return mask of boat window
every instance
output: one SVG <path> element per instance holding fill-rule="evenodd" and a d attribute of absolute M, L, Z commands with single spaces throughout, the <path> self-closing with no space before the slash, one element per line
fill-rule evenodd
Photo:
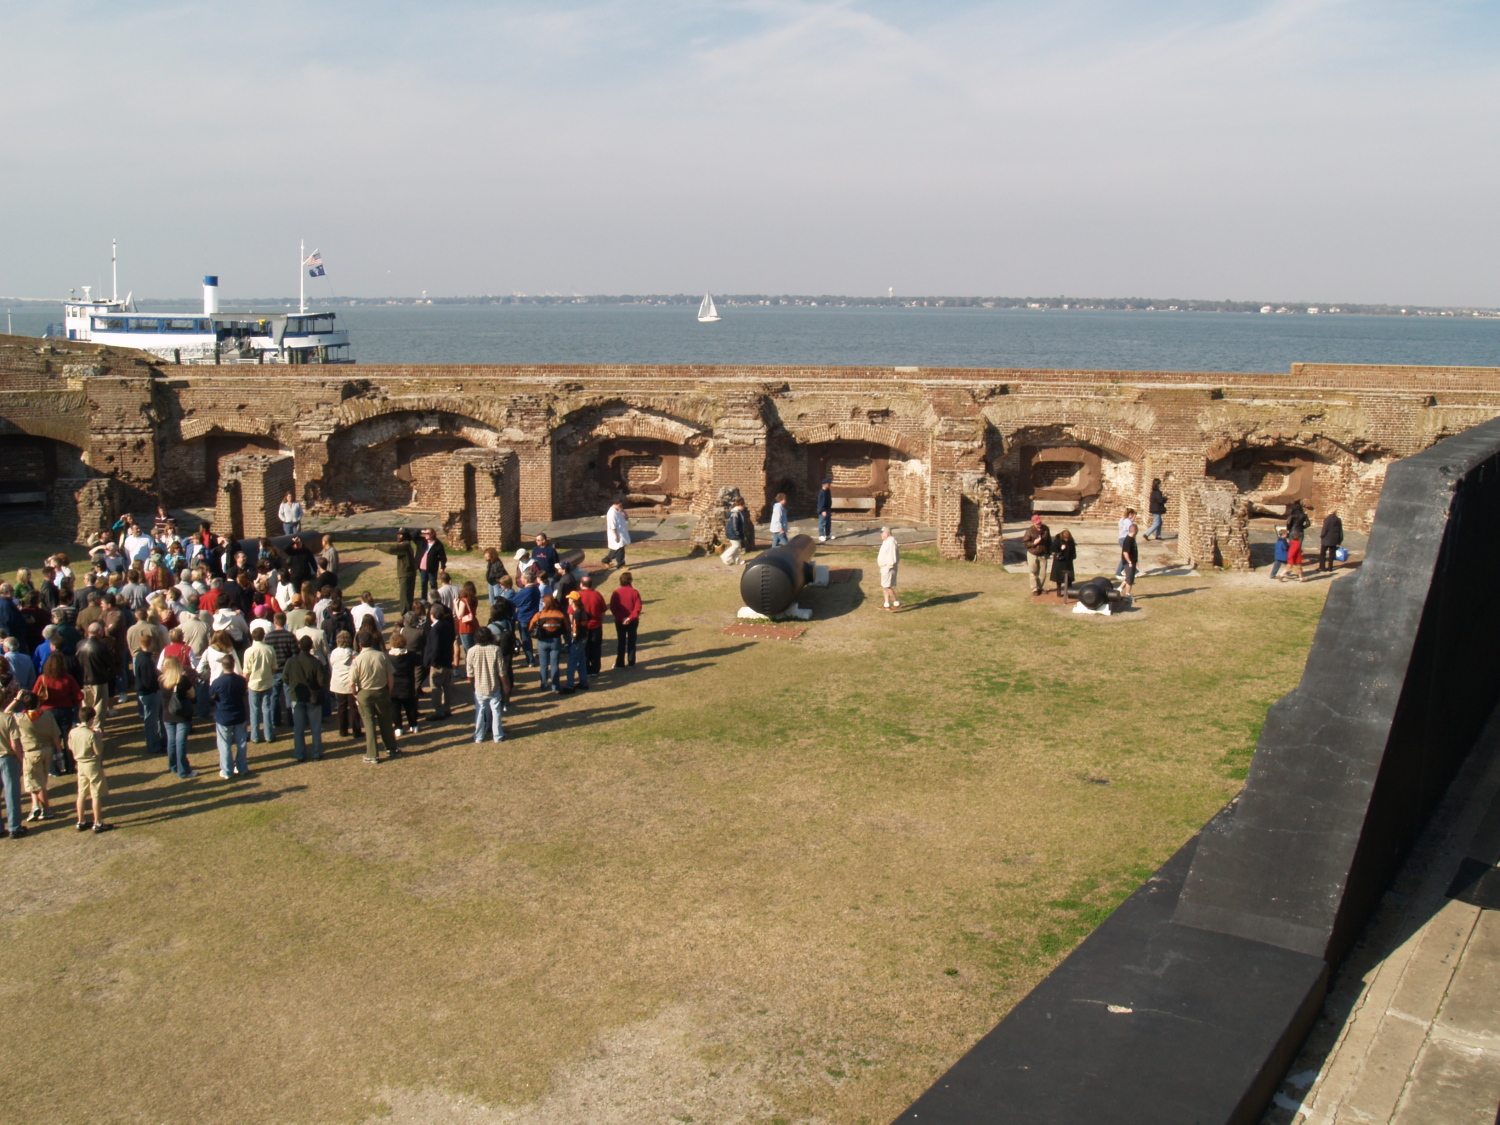
<path fill-rule="evenodd" d="M 124 318 L 94 317 L 92 321 L 93 330 L 106 331 L 122 331 L 126 330 Z"/>
<path fill-rule="evenodd" d="M 169 319 L 165 321 L 165 329 L 168 331 L 175 331 L 190 332 L 195 330 L 195 325 L 197 322 L 192 319 Z"/>
<path fill-rule="evenodd" d="M 156 332 L 160 330 L 160 323 L 158 319 L 154 318 L 134 318 L 130 323 L 131 330 L 146 332 Z"/>
<path fill-rule="evenodd" d="M 197 329 L 201 332 L 207 332 L 212 331 L 212 321 L 205 319 L 197 320 Z"/>

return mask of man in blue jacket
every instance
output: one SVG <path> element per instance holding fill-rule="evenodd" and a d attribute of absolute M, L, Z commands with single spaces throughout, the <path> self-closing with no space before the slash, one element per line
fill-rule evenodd
<path fill-rule="evenodd" d="M 821 483 L 817 498 L 818 536 L 820 542 L 825 542 L 833 538 L 831 523 L 833 505 L 832 500 L 832 478 L 824 478 Z"/>
<path fill-rule="evenodd" d="M 516 623 L 525 663 L 529 667 L 535 663 L 535 656 L 532 639 L 529 629 L 530 622 L 540 608 L 541 600 L 541 589 L 531 570 L 522 570 L 519 575 L 519 584 L 512 599 L 515 612 Z"/>
<path fill-rule="evenodd" d="M 226 654 L 221 661 L 222 671 L 213 681 L 208 693 L 212 704 L 220 762 L 220 777 L 227 780 L 236 775 L 243 777 L 248 776 L 247 746 L 248 740 L 248 689 L 246 680 L 235 671 L 234 656 Z"/>

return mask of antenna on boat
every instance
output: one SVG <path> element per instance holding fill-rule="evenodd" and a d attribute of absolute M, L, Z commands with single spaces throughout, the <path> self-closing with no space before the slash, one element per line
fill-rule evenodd
<path fill-rule="evenodd" d="M 112 301 L 118 302 L 118 295 L 117 259 L 116 246 L 116 240 L 112 237 L 111 244 L 112 293 Z"/>
<path fill-rule="evenodd" d="M 305 245 L 305 240 L 300 241 L 299 256 L 299 314 L 305 313 L 306 309 L 305 296 L 305 266 L 306 262 Z"/>

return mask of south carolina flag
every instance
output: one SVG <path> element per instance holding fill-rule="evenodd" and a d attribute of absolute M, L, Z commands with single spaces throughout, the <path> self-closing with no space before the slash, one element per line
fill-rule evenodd
<path fill-rule="evenodd" d="M 307 258 L 304 264 L 308 269 L 309 277 L 317 277 L 325 275 L 325 271 L 322 258 L 319 250 L 315 249 L 311 255 Z"/>

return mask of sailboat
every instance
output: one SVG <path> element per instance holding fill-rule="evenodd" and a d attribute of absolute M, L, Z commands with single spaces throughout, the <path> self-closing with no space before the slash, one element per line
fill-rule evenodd
<path fill-rule="evenodd" d="M 700 306 L 697 318 L 700 323 L 718 322 L 721 318 L 718 314 L 710 292 L 706 292 Z"/>

